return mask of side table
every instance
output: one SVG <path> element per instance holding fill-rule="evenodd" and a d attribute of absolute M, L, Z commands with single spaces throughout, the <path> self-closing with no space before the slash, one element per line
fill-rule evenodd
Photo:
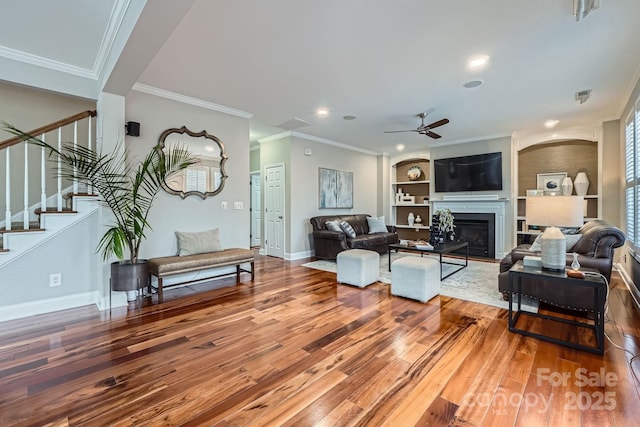
<path fill-rule="evenodd" d="M 578 278 L 568 277 L 564 271 L 557 272 L 545 270 L 538 267 L 526 267 L 518 260 L 509 271 L 509 300 L 508 317 L 509 331 L 577 349 L 595 353 L 600 355 L 604 354 L 604 314 L 607 290 L 606 281 L 601 276 L 588 275 L 584 278 Z M 522 278 L 532 279 L 540 281 L 555 282 L 560 286 L 568 286 L 581 287 L 593 289 L 594 299 L 593 309 L 594 313 L 593 323 L 575 321 L 555 316 L 526 311 L 522 311 L 521 300 Z M 548 336 L 517 328 L 516 324 L 521 314 L 534 317 L 563 323 L 593 330 L 596 338 L 596 347 L 589 346 Z M 517 312 L 513 311 L 514 293 L 517 298 Z M 589 269 L 584 269 L 586 273 Z"/>

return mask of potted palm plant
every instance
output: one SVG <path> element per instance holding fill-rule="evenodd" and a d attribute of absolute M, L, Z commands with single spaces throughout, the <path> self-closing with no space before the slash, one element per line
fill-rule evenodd
<path fill-rule="evenodd" d="M 3 129 L 29 143 L 44 148 L 52 161 L 60 161 L 60 166 L 57 172 L 60 176 L 94 189 L 100 198 L 100 202 L 113 213 L 113 221 L 99 242 L 97 251 L 101 251 L 105 262 L 114 255 L 120 260 L 111 264 L 111 286 L 113 290 L 126 291 L 141 289 L 149 284 L 148 261 L 139 259 L 140 246 L 145 237 L 146 230 L 151 228 L 148 222 L 148 216 L 153 203 L 161 189 L 163 182 L 182 170 L 199 161 L 185 147 L 177 146 L 163 150 L 154 147 L 137 165 L 131 165 L 127 160 L 127 150 L 118 150 L 119 154 L 113 153 L 106 154 L 66 142 L 60 150 L 33 136 L 3 121 Z"/>

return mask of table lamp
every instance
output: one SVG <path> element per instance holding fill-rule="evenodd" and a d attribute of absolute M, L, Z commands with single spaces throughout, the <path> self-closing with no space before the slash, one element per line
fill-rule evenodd
<path fill-rule="evenodd" d="M 584 197 L 580 196 L 535 196 L 526 198 L 526 220 L 527 224 L 547 227 L 541 237 L 541 262 L 544 269 L 559 271 L 564 271 L 566 264 L 566 239 L 558 227 L 579 227 L 583 225 L 584 205 Z"/>

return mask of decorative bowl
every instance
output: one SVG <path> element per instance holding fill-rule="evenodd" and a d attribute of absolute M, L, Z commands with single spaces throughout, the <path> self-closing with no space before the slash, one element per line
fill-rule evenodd
<path fill-rule="evenodd" d="M 407 174 L 410 181 L 414 181 L 419 179 L 422 174 L 422 169 L 418 166 L 413 166 L 408 170 Z"/>

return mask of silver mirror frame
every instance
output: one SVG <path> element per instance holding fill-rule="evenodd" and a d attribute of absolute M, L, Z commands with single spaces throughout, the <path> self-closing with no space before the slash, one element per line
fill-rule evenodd
<path fill-rule="evenodd" d="M 211 135 L 204 130 L 200 132 L 194 132 L 190 130 L 185 126 L 180 127 L 182 128 L 171 128 L 164 131 L 159 138 L 159 143 L 156 149 L 164 151 L 166 138 L 173 134 L 185 134 L 193 138 L 206 138 L 216 143 L 220 150 L 220 185 L 213 191 L 206 192 L 196 191 L 187 191 L 177 190 L 170 187 L 163 181 L 161 184 L 164 190 L 169 193 L 174 195 L 178 195 L 183 199 L 191 195 L 198 196 L 205 200 L 209 196 L 214 196 L 220 193 L 224 187 L 225 180 L 228 176 L 225 171 L 224 166 L 225 163 L 228 158 L 225 153 L 224 146 L 221 140 L 213 135 Z"/>

